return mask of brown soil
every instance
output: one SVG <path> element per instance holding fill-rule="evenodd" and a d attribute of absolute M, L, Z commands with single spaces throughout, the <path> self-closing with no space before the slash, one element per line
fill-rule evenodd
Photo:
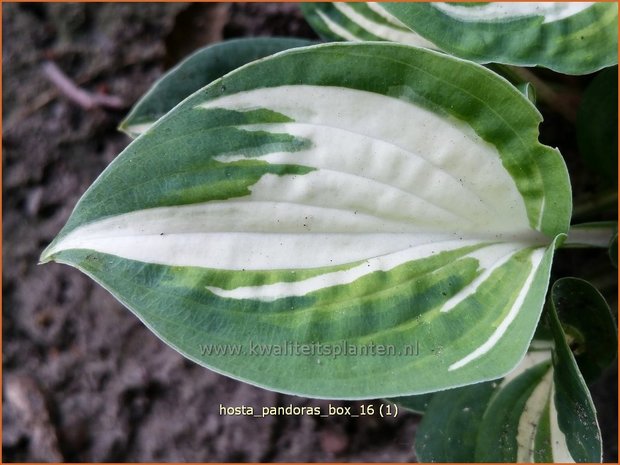
<path fill-rule="evenodd" d="M 219 415 L 219 405 L 286 406 L 327 406 L 328 402 L 274 393 L 226 378 L 191 363 L 161 342 L 105 291 L 75 269 L 56 264 L 37 266 L 38 255 L 64 224 L 81 194 L 130 140 L 115 129 L 127 110 L 84 109 L 65 99 L 43 75 L 41 64 L 50 59 L 86 89 L 118 96 L 130 107 L 164 71 L 187 53 L 207 43 L 240 36 L 276 35 L 316 38 L 294 4 L 3 4 L 3 329 L 3 461 L 411 461 L 413 440 L 419 416 L 403 412 L 397 419 L 282 416 L 261 419 Z M 614 371 L 595 388 L 609 461 L 617 456 L 616 430 L 617 390 Z M 565 135 L 559 128 L 552 143 L 561 145 Z M 359 402 L 335 402 L 331 404 L 359 407 Z"/>

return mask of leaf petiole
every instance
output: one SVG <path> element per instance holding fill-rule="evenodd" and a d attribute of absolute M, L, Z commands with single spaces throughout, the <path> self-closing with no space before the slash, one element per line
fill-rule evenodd
<path fill-rule="evenodd" d="M 568 237 L 561 247 L 570 248 L 608 248 L 612 239 L 617 231 L 617 222 L 609 221 L 604 222 L 596 222 L 573 225 L 569 228 Z"/>

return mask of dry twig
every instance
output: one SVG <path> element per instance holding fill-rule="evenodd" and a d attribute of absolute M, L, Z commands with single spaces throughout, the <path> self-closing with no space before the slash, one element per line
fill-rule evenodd
<path fill-rule="evenodd" d="M 6 381 L 5 392 L 6 400 L 24 426 L 29 432 L 31 450 L 37 460 L 56 462 L 63 462 L 63 457 L 60 451 L 57 433 L 52 423 L 44 394 L 35 380 L 31 377 L 20 375 L 12 375 Z"/>
<path fill-rule="evenodd" d="M 98 107 L 102 107 L 114 109 L 121 109 L 125 108 L 125 104 L 119 97 L 115 96 L 98 93 L 91 93 L 79 87 L 68 77 L 61 70 L 54 62 L 46 61 L 42 67 L 45 75 L 59 90 L 63 94 L 72 101 L 81 107 L 88 110 Z"/>

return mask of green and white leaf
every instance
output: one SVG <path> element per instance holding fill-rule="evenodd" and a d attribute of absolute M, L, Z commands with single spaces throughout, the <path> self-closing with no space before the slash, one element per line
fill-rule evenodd
<path fill-rule="evenodd" d="M 205 47 L 193 53 L 157 80 L 151 88 L 134 106 L 128 115 L 121 123 L 119 128 L 133 138 L 144 132 L 161 117 L 184 99 L 196 91 L 233 70 L 250 62 L 287 49 L 304 46 L 311 45 L 310 41 L 300 39 L 286 38 L 257 37 L 259 38 L 243 38 L 226 41 Z"/>
<path fill-rule="evenodd" d="M 602 457 L 600 433 L 591 397 L 567 343 L 555 311 L 552 307 L 549 317 L 554 339 L 554 350 L 531 350 L 517 368 L 501 381 L 484 383 L 438 393 L 434 396 L 418 429 L 415 448 L 419 460 L 425 462 L 541 462 L 545 463 L 564 462 L 600 462 Z"/>
<path fill-rule="evenodd" d="M 326 40 L 347 41 L 390 41 L 433 49 L 438 49 L 432 43 L 412 31 L 377 3 L 373 2 L 358 2 L 354 3 L 338 2 L 317 2 L 315 3 L 301 3 L 300 7 L 306 19 L 317 33 Z"/>
<path fill-rule="evenodd" d="M 501 63 L 525 66 L 542 66 L 567 74 L 587 74 L 617 63 L 618 45 L 618 6 L 616 2 L 494 2 L 470 4 L 434 2 L 430 3 L 380 3 L 382 7 L 412 30 L 445 52 L 481 63 Z"/>
<path fill-rule="evenodd" d="M 247 65 L 193 94 L 127 147 L 86 192 L 58 237 L 42 254 L 42 261 L 56 260 L 79 268 L 111 292 L 167 343 L 194 361 L 233 377 L 280 391 L 328 398 L 373 398 L 419 394 L 497 378 L 512 370 L 525 354 L 543 307 L 553 253 L 568 228 L 572 201 L 566 168 L 558 152 L 537 141 L 541 117 L 533 105 L 509 83 L 483 67 L 431 51 L 391 43 L 345 43 L 293 49 Z M 320 344 L 331 352 L 294 354 L 284 350 L 290 344 Z M 392 347 L 392 354 L 369 353 L 368 345 Z M 271 348 L 271 355 L 251 353 L 253 343 Z M 220 353 L 227 344 L 239 348 L 239 353 Z M 348 356 L 334 355 L 345 342 Z M 414 355 L 403 355 L 414 344 L 420 348 Z M 221 349 L 204 350 L 211 343 Z"/>
<path fill-rule="evenodd" d="M 554 306 L 550 306 L 547 313 L 548 323 L 553 331 L 555 346 L 553 353 L 553 381 L 554 385 L 551 409 L 557 411 L 557 424 L 551 415 L 551 438 L 558 438 L 560 444 L 553 442 L 552 447 L 553 457 L 569 457 L 578 462 L 600 462 L 602 458 L 602 443 L 594 405 L 591 396 L 584 379 L 581 374 L 576 361 L 568 345 Z M 564 434 L 567 450 L 562 452 L 558 446 L 562 446 L 560 434 L 553 435 L 555 426 L 559 428 L 559 433 Z"/>

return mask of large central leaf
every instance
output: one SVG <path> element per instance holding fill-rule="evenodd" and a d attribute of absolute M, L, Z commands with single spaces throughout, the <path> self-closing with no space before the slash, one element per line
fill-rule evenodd
<path fill-rule="evenodd" d="M 496 378 L 511 370 L 524 355 L 541 312 L 556 238 L 567 230 L 571 205 L 567 172 L 558 152 L 537 143 L 539 114 L 529 101 L 504 80 L 480 66 L 432 52 L 401 45 L 373 44 L 330 44 L 292 50 L 249 64 L 193 94 L 134 142 L 109 166 L 83 197 L 63 230 L 41 257 L 77 266 L 107 288 L 164 340 L 190 358 L 222 373 L 276 390 L 320 397 L 359 398 L 421 393 Z"/>

